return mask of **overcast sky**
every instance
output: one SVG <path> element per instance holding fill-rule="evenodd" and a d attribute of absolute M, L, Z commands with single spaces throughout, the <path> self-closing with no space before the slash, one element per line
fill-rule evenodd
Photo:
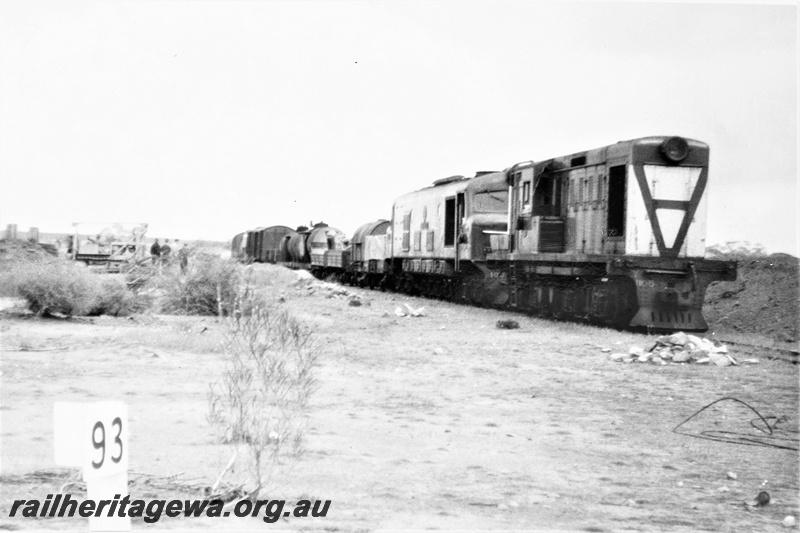
<path fill-rule="evenodd" d="M 711 145 L 708 244 L 744 240 L 765 245 L 771 251 L 798 253 L 797 98 L 797 5 L 607 3 L 302 1 L 32 2 L 4 1 L 0 3 L 0 225 L 38 226 L 42 231 L 68 231 L 74 221 L 148 222 L 150 236 L 225 240 L 247 228 L 280 224 L 291 226 L 322 220 L 351 234 L 362 223 L 389 216 L 394 198 L 450 175 L 502 169 L 520 161 L 544 159 L 647 135 L 683 135 Z"/>

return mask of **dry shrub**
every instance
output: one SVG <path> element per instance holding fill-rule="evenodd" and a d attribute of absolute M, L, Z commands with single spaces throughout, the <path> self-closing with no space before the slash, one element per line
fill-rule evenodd
<path fill-rule="evenodd" d="M 137 294 L 128 288 L 123 276 L 103 275 L 98 276 L 99 289 L 95 300 L 89 313 L 91 315 L 102 315 L 123 316 L 141 312 L 147 309 L 150 303 L 146 296 Z"/>
<path fill-rule="evenodd" d="M 28 262 L 13 262 L 2 278 L 3 292 L 11 292 L 27 301 L 28 307 L 37 317 L 56 313 L 67 315 L 84 315 L 91 311 L 99 293 L 100 287 L 95 275 L 84 266 L 64 261 L 52 260 L 39 260 Z"/>
<path fill-rule="evenodd" d="M 13 261 L 0 277 L 0 292 L 25 299 L 29 310 L 38 316 L 46 316 L 56 314 L 71 316 L 79 316 L 109 314 L 119 316 L 141 311 L 146 304 L 128 289 L 121 277 L 94 273 L 83 264 L 59 259 L 50 259 L 43 258 L 30 261 Z"/>
<path fill-rule="evenodd" d="M 163 312 L 171 314 L 198 315 L 228 315 L 233 309 L 241 279 L 241 266 L 234 262 L 212 254 L 199 253 L 194 256 L 187 274 L 183 277 L 176 268 L 165 267 L 161 275 L 153 279 L 151 285 L 162 294 L 161 307 Z"/>
<path fill-rule="evenodd" d="M 224 441 L 245 449 L 245 469 L 251 476 L 255 488 L 249 492 L 251 498 L 256 498 L 281 460 L 300 457 L 310 397 L 316 388 L 315 369 L 319 354 L 311 332 L 285 311 L 262 306 L 254 298 L 254 293 L 244 290 L 231 316 L 226 319 L 227 332 L 225 338 L 226 367 L 220 380 L 212 385 L 209 392 L 209 420 L 219 431 Z"/>

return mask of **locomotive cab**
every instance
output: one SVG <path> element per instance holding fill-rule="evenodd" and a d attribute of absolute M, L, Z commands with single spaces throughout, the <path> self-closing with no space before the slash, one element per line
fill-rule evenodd
<path fill-rule="evenodd" d="M 736 279 L 736 263 L 704 260 L 705 248 L 706 189 L 709 152 L 707 144 L 689 139 L 663 136 L 636 139 L 535 163 L 518 164 L 506 171 L 511 195 L 507 213 L 512 225 L 507 232 L 490 235 L 490 251 L 486 256 L 490 279 L 500 279 L 499 288 L 507 287 L 507 305 L 532 312 L 632 328 L 675 329 L 702 331 L 708 328 L 701 311 L 706 289 L 710 282 Z"/>
<path fill-rule="evenodd" d="M 463 260 L 476 261 L 485 261 L 487 252 L 491 251 L 491 239 L 496 236 L 506 236 L 508 225 L 508 187 L 505 172 L 478 172 L 470 182 L 465 191 L 465 212 L 460 230 L 461 234 L 459 255 Z"/>
<path fill-rule="evenodd" d="M 517 248 L 520 252 L 537 253 L 563 253 L 565 249 L 565 223 L 566 217 L 561 203 L 564 181 L 558 173 L 559 165 L 552 161 L 545 164 L 541 163 L 512 172 L 510 178 L 512 185 L 511 219 L 515 222 L 515 238 L 508 244 L 512 249 Z"/>

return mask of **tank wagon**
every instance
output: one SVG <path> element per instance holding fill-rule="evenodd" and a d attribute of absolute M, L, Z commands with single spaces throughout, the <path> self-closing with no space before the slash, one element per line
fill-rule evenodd
<path fill-rule="evenodd" d="M 561 319 L 632 329 L 704 331 L 708 327 L 701 313 L 706 289 L 711 282 L 736 280 L 736 262 L 705 260 L 706 185 L 708 180 L 709 146 L 683 137 L 643 137 L 547 160 L 520 162 L 502 171 L 477 173 L 474 177 L 453 176 L 436 181 L 432 186 L 402 196 L 393 204 L 391 221 L 381 220 L 360 226 L 347 248 L 332 248 L 310 264 L 317 275 L 336 274 L 348 282 Z"/>

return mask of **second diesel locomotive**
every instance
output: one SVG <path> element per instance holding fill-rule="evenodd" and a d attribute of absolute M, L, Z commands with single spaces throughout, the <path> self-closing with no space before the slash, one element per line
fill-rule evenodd
<path fill-rule="evenodd" d="M 680 137 L 646 137 L 543 161 L 518 163 L 500 172 L 481 172 L 472 177 L 454 176 L 437 181 L 432 186 L 402 196 L 394 203 L 391 220 L 381 220 L 360 226 L 347 247 L 340 239 L 325 239 L 326 250 L 302 261 L 290 261 L 294 267 L 305 263 L 317 276 L 335 275 L 343 281 L 556 318 L 631 329 L 706 331 L 702 310 L 706 287 L 714 281 L 735 281 L 735 262 L 705 260 L 706 185 L 708 178 L 709 147 L 704 143 Z M 249 250 L 260 229 L 233 243 L 240 250 Z M 243 253 L 250 260 L 275 262 L 278 255 Z"/>

